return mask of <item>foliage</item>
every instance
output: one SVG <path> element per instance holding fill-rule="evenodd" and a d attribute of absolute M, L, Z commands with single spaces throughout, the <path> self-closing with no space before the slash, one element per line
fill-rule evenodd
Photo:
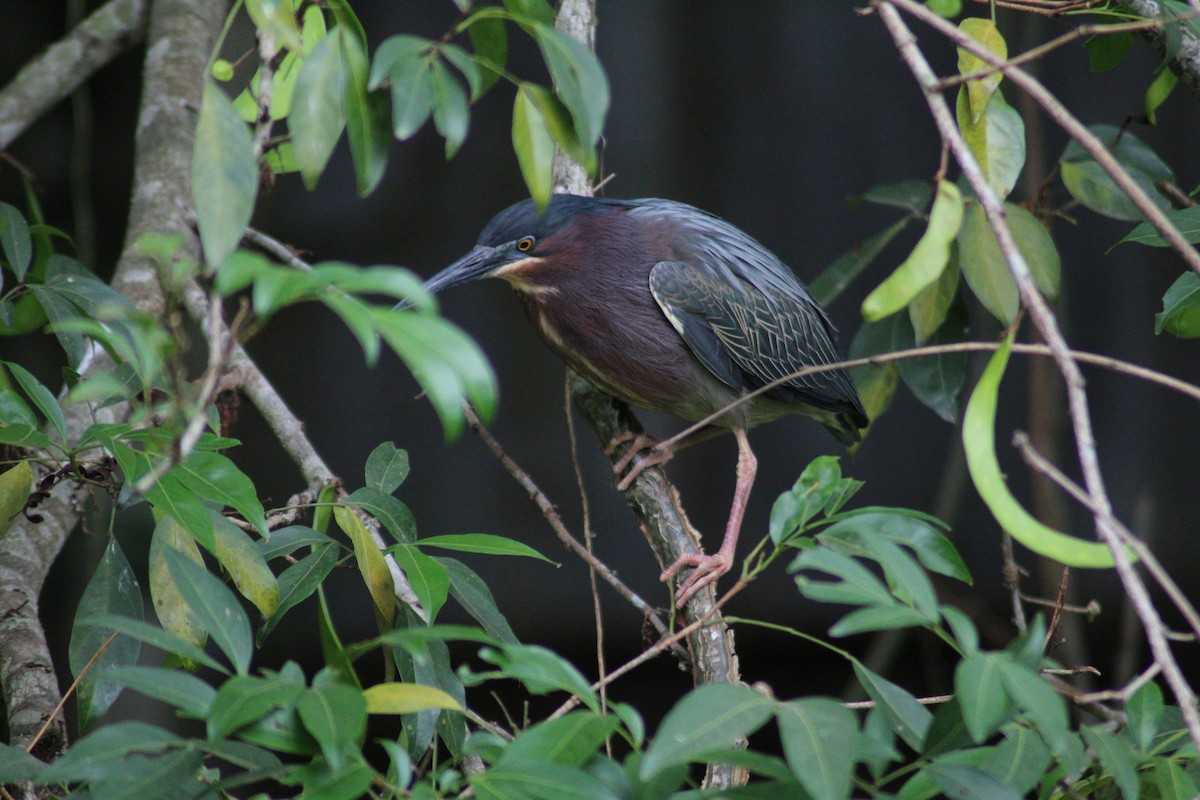
<path fill-rule="evenodd" d="M 225 453 L 241 444 L 223 434 L 212 388 L 223 365 L 217 356 L 200 380 L 191 381 L 182 331 L 149 315 L 59 251 L 31 191 L 24 210 L 0 202 L 0 254 L 15 284 L 0 297 L 0 324 L 11 334 L 48 326 L 66 353 L 65 394 L 57 395 L 19 362 L 0 362 L 0 439 L 14 464 L 0 475 L 0 537 L 19 516 L 37 523 L 37 507 L 60 481 L 88 484 L 109 497 L 106 546 L 76 609 L 68 656 L 82 736 L 49 765 L 10 744 L 0 744 L 0 784 L 44 787 L 51 796 L 170 798 L 242 797 L 254 792 L 309 798 L 640 798 L 716 797 L 698 784 L 699 765 L 732 764 L 751 778 L 720 797 L 840 799 L 850 797 L 1192 797 L 1197 791 L 1200 763 L 1182 714 L 1149 678 L 1073 714 L 1040 616 L 1002 649 L 986 650 L 972 617 L 940 596 L 973 580 L 941 521 L 913 509 L 851 505 L 863 482 L 843 476 L 838 459 L 820 456 L 774 503 L 768 530 L 742 563 L 739 587 L 783 562 L 800 598 L 847 609 L 822 638 L 774 624 L 772 628 L 843 657 L 869 703 L 865 709 L 820 696 L 780 699 L 747 686 L 711 683 L 681 696 L 651 734 L 639 710 L 607 694 L 575 665 L 545 647 L 519 641 L 481 576 L 445 551 L 549 562 L 529 545 L 487 533 L 422 536 L 400 493 L 409 474 L 408 454 L 389 441 L 372 450 L 353 492 L 330 482 L 288 509 L 266 509 L 252 479 Z M 345 131 L 360 194 L 370 193 L 382 178 L 390 138 L 408 139 L 431 120 L 452 158 L 469 132 L 470 107 L 501 79 L 514 85 L 512 140 L 518 166 L 535 201 L 547 202 L 556 146 L 593 170 L 609 98 L 605 75 L 589 50 L 553 28 L 553 10 L 542 0 L 459 4 L 463 15 L 440 40 L 392 35 L 368 58 L 365 32 L 346 1 L 245 0 L 263 57 L 251 76 L 215 56 L 206 75 L 191 172 L 203 263 L 190 261 L 176 238 L 147 236 L 141 252 L 156 262 L 173 305 L 198 291 L 219 322 L 226 302 L 243 310 L 209 341 L 210 356 L 295 303 L 320 302 L 347 325 L 371 365 L 385 344 L 413 371 L 450 436 L 462 431 L 464 401 L 488 415 L 497 401 L 493 373 L 477 345 L 447 321 L 414 275 L 397 267 L 277 262 L 241 244 L 263 180 L 293 171 L 314 188 Z M 861 200 L 903 211 L 903 216 L 839 260 L 812 285 L 824 303 L 854 281 L 914 221 L 925 227 L 909 254 L 864 300 L 854 356 L 966 341 L 970 303 L 1010 330 L 974 388 L 960 423 L 971 478 L 1000 525 L 1030 550 L 1073 566 L 1111 567 L 1114 551 L 1050 529 L 1027 513 L 1004 481 L 995 448 L 996 400 L 1023 304 L 994 227 L 968 186 L 941 171 L 933 182 L 906 181 L 868 190 Z M 1024 123 L 1004 98 L 1002 75 L 960 48 L 956 123 L 991 190 L 1008 199 L 1025 164 Z M 854 376 L 872 420 L 883 413 L 900 383 L 947 422 L 957 423 L 967 357 L 944 347 L 919 358 L 863 366 Z M 831 640 L 901 629 L 928 637 L 954 659 L 953 694 L 927 704 Z M 1055 208 L 1005 202 L 1008 227 L 1043 296 L 1057 298 L 1064 269 L 1050 227 Z M 1073 201 L 1112 219 L 1134 221 L 1141 215 L 1100 164 L 1073 142 L 1054 168 Z M 317 605 L 322 667 L 308 674 L 292 660 L 274 670 L 255 664 L 255 650 L 304 602 Z M 377 636 L 348 644 L 333 624 L 324 589 L 337 567 L 356 569 L 377 622 Z M 1132 133 L 1103 124 L 1092 127 L 1122 166 L 1166 210 L 1174 172 Z M 560 710 L 504 729 L 470 711 L 472 699 L 497 683 L 516 681 L 525 697 L 550 697 Z M 143 618 L 142 592 L 115 528 L 116 511 L 144 503 L 155 518 L 147 558 L 154 621 Z M 1166 292 L 1154 332 L 1200 337 L 1200 285 L 1189 271 Z M 124 690 L 145 696 L 188 725 L 105 721 L 105 713 Z M 508 36 L 515 30 L 537 44 L 553 89 L 508 73 Z M 965 19 L 959 29 L 1003 59 L 1008 46 L 992 19 Z M 128 418 L 73 427 L 67 412 L 82 403 L 94 409 L 130 403 Z M 1111 68 L 1129 46 L 1120 35 L 1089 41 L 1092 69 Z M 1200 240 L 1195 208 L 1169 215 L 1191 242 Z M 1161 247 L 1163 239 L 1144 222 L 1119 241 Z M 474 621 L 470 626 L 437 621 L 452 600 Z M 1170 91 L 1170 81 L 1156 79 L 1146 97 L 1151 112 Z M 91 373 L 83 367 L 101 348 L 115 368 Z M 930 0 L 926 6 L 953 18 L 962 4 Z M 1196 22 L 1168 1 L 1182 26 Z M 311 525 L 285 515 L 311 512 Z"/>

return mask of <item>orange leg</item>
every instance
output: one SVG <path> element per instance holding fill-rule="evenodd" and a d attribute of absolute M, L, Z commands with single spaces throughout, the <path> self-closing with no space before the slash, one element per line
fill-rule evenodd
<path fill-rule="evenodd" d="M 679 558 L 661 574 L 660 579 L 666 581 L 684 567 L 693 567 L 693 572 L 678 589 L 676 606 L 681 609 L 697 591 L 714 582 L 732 567 L 738 537 L 757 470 L 757 461 L 750 447 L 745 429 L 734 429 L 739 451 L 736 473 L 736 485 L 729 518 L 721 547 L 715 555 L 685 554 Z"/>

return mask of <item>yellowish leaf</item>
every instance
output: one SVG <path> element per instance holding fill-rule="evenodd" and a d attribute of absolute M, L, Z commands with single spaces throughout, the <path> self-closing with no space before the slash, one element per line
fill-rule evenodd
<path fill-rule="evenodd" d="M 374 602 L 377 620 L 382 631 L 390 628 L 395 608 L 395 590 L 391 575 L 383 555 L 363 522 L 347 507 L 339 506 L 334 509 L 334 515 L 338 525 L 351 539 L 356 559 L 361 573 Z"/>
<path fill-rule="evenodd" d="M 419 684 L 394 682 L 374 685 L 362 691 L 367 703 L 368 714 L 406 714 L 435 709 L 463 710 L 461 705 L 448 693 L 438 688 Z"/>

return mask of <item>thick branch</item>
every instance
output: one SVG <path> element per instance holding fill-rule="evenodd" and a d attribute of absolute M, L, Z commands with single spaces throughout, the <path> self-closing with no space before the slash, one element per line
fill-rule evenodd
<path fill-rule="evenodd" d="M 181 211 L 190 193 L 188 177 L 196 110 L 200 98 L 201 76 L 226 8 L 222 0 L 156 0 L 150 21 L 149 44 L 144 67 L 140 125 L 137 131 L 133 196 L 124 250 L 112 284 L 146 313 L 161 313 L 163 302 L 152 262 L 138 253 L 134 243 L 143 232 L 154 230 L 183 235 L 186 254 L 199 260 L 198 244 Z M 49 568 L 78 519 L 87 490 L 62 483 L 41 509 L 46 521 L 36 525 L 19 520 L 0 543 L 0 667 L 11 744 L 27 748 L 60 699 L 46 640 L 38 618 L 38 597 Z M 65 409 L 73 438 L 94 421 L 114 421 L 128 413 L 123 406 L 100 412 L 76 404 Z M 44 759 L 59 755 L 65 743 L 65 731 L 59 719 L 35 751 Z M 97 350 L 81 370 L 85 376 L 113 368 L 106 355 Z"/>
<path fill-rule="evenodd" d="M 1200 96 L 1200 40 L 1189 26 L 1177 21 L 1168 24 L 1174 24 L 1179 30 L 1180 46 L 1171 63 L 1175 70 L 1192 93 Z M 1163 17 L 1161 4 L 1155 0 L 1125 0 L 1126 4 L 1141 16 L 1152 19 L 1159 19 Z M 1161 29 L 1144 31 L 1143 34 L 1160 54 L 1166 54 L 1166 38 Z"/>
<path fill-rule="evenodd" d="M 93 74 L 138 38 L 145 29 L 150 0 L 112 0 L 85 19 L 65 37 L 27 64 L 0 93 L 0 149 L 4 149 L 44 113 L 71 94 Z"/>

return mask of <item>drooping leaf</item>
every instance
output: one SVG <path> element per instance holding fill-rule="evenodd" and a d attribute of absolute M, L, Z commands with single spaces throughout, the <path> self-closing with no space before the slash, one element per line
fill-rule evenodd
<path fill-rule="evenodd" d="M 958 232 L 963 219 L 963 204 L 961 194 L 952 182 L 944 180 L 939 182 L 926 230 L 905 261 L 862 302 L 862 316 L 868 321 L 877 321 L 903 308 L 925 288 L 938 279 L 949 258 L 950 246 Z"/>
<path fill-rule="evenodd" d="M 413 683 L 383 683 L 368 687 L 361 692 L 365 699 L 367 712 L 371 714 L 409 714 L 431 709 L 461 710 L 461 705 L 451 695 L 439 688 Z"/>
<path fill-rule="evenodd" d="M 415 519 L 411 511 L 403 502 L 392 496 L 372 487 L 362 487 L 354 492 L 345 499 L 344 503 L 360 508 L 380 522 L 392 536 L 394 540 L 400 543 L 410 543 L 416 539 L 417 531 Z"/>
<path fill-rule="evenodd" d="M 77 620 L 77 624 L 87 624 L 119 631 L 124 634 L 178 657 L 185 662 L 189 661 L 206 666 L 218 672 L 227 673 L 225 667 L 198 647 L 158 627 L 141 620 L 113 615 L 104 615 Z"/>
<path fill-rule="evenodd" d="M 0 474 L 0 539 L 7 532 L 14 519 L 24 508 L 32 490 L 33 474 L 29 461 L 22 461 Z M 5 429 L 0 428 L 0 434 Z"/>
<path fill-rule="evenodd" d="M 334 770 L 342 768 L 344 761 L 343 754 L 350 748 L 360 749 L 366 732 L 367 716 L 367 703 L 360 691 L 353 687 L 342 684 L 332 683 L 322 686 L 315 686 L 302 694 L 295 705 L 303 725 L 318 743 L 326 760 Z"/>
<path fill-rule="evenodd" d="M 891 403 L 899 382 L 899 374 L 894 362 L 877 365 L 865 365 L 851 368 L 850 373 L 869 420 L 876 422 Z M 849 357 L 855 359 L 890 352 L 894 319 L 871 323 L 863 323 L 850 344 Z"/>
<path fill-rule="evenodd" d="M 1105 544 L 1080 540 L 1049 528 L 1030 515 L 1011 493 L 1000 469 L 995 450 L 995 420 L 999 384 L 1008 361 L 1013 335 L 1011 333 L 991 359 L 971 397 L 963 420 L 963 439 L 969 473 L 977 489 L 999 524 L 1021 543 L 1038 553 L 1070 566 L 1099 568 L 1113 566 L 1112 556 Z"/>
<path fill-rule="evenodd" d="M 435 559 L 445 567 L 450 579 L 449 592 L 462 606 L 483 628 L 489 634 L 502 642 L 517 643 L 518 639 L 497 606 L 489 588 L 479 576 L 462 562 L 452 558 L 440 557 Z"/>
<path fill-rule="evenodd" d="M 954 680 L 955 694 L 962 712 L 962 718 L 971 737 L 977 744 L 982 744 L 1010 717 L 1013 706 L 1003 686 L 999 664 L 1006 656 L 1000 653 L 977 653 L 962 660 L 956 667 Z"/>
<path fill-rule="evenodd" d="M 218 453 L 195 450 L 172 471 L 182 484 L 200 497 L 236 509 L 262 536 L 267 536 L 265 513 L 254 486 L 248 477 L 227 457 Z"/>
<path fill-rule="evenodd" d="M 107 670 L 104 675 L 106 679 L 147 696 L 159 700 L 195 717 L 202 718 L 207 715 L 216 692 L 208 683 L 185 670 L 145 666 L 126 666 Z"/>
<path fill-rule="evenodd" d="M 959 297 L 959 288 L 961 280 L 961 273 L 958 263 L 958 248 L 952 246 L 950 259 L 938 279 L 919 293 L 908 305 L 909 318 L 914 334 L 915 345 L 925 345 L 933 334 L 942 326 L 951 307 Z"/>
<path fill-rule="evenodd" d="M 547 24 L 532 25 L 532 30 L 554 83 L 555 92 L 570 112 L 581 143 L 589 148 L 593 147 L 601 135 L 609 104 L 609 86 L 602 67 L 591 49 Z"/>
<path fill-rule="evenodd" d="M 103 726 L 74 742 L 61 757 L 45 769 L 38 778 L 48 783 L 65 783 L 83 780 L 101 780 L 112 770 L 118 768 L 131 753 L 157 753 L 181 742 L 178 736 L 160 727 L 143 722 L 129 720 Z"/>
<path fill-rule="evenodd" d="M 1125 705 L 1128 722 L 1128 730 L 1133 740 L 1143 752 L 1148 752 L 1158 732 L 1164 709 L 1163 694 L 1157 684 L 1150 682 L 1144 685 L 1129 698 Z"/>
<path fill-rule="evenodd" d="M 59 403 L 52 393 L 31 373 L 20 365 L 14 362 L 4 362 L 14 378 L 31 401 L 53 426 L 60 437 L 60 441 L 67 443 L 67 430 L 65 416 Z"/>
<path fill-rule="evenodd" d="M 191 172 L 192 193 L 205 260 L 210 269 L 216 269 L 237 247 L 251 216 L 257 191 L 258 175 L 251 134 L 223 90 L 212 81 L 206 80 L 197 125 Z"/>
<path fill-rule="evenodd" d="M 775 713 L 785 756 L 793 773 L 814 800 L 841 800 L 849 795 L 854 764 L 855 743 L 858 736 L 858 727 L 853 713 L 833 700 L 817 697 L 810 697 L 777 705 Z"/>
<path fill-rule="evenodd" d="M 641 760 L 638 773 L 641 780 L 649 780 L 668 766 L 687 762 L 696 757 L 732 748 L 735 741 L 756 731 L 771 717 L 775 705 L 770 699 L 746 687 L 732 684 L 710 684 L 696 688 L 676 704 L 667 714 Z"/>
<path fill-rule="evenodd" d="M 432 59 L 428 55 L 412 52 L 402 59 L 397 61 L 391 72 L 392 127 L 394 136 L 402 141 L 411 137 L 422 127 L 433 111 L 433 92 Z"/>
<path fill-rule="evenodd" d="M 873 573 L 851 557 L 828 547 L 817 547 L 802 551 L 787 569 L 792 573 L 799 573 L 804 570 L 816 570 L 832 576 L 836 580 L 819 580 L 810 575 L 797 574 L 795 580 L 800 591 L 804 596 L 818 601 L 873 606 L 889 606 L 897 603 L 890 591 Z"/>
<path fill-rule="evenodd" d="M 400 545 L 392 550 L 393 557 L 404 571 L 412 590 L 416 594 L 428 616 L 429 622 L 433 621 L 447 599 L 449 587 L 449 577 L 444 566 L 431 557 L 424 554 L 411 545 Z"/>
<path fill-rule="evenodd" d="M 966 353 L 945 353 L 936 355 L 900 360 L 896 365 L 901 378 L 917 398 L 944 420 L 952 424 L 958 420 L 958 398 L 966 377 Z M 932 345 L 952 344 L 964 341 L 967 337 L 968 319 L 966 310 L 960 303 L 950 308 L 940 327 L 932 333 L 926 343 Z M 893 345 L 895 349 L 906 349 L 916 346 L 915 336 L 909 319 L 904 315 L 898 315 L 893 330 Z"/>
<path fill-rule="evenodd" d="M 378 185 L 384 174 L 391 137 L 390 120 L 386 95 L 381 92 L 369 92 L 368 87 L 369 70 L 366 53 L 359 39 L 342 26 L 338 26 L 337 34 L 343 42 L 340 49 L 345 75 L 345 115 L 351 154 L 355 170 L 357 191 L 360 198 L 369 195 Z"/>
<path fill-rule="evenodd" d="M 403 482 L 409 473 L 409 460 L 407 452 L 397 448 L 393 442 L 384 442 L 376 447 L 368 457 L 365 467 L 365 477 L 367 486 L 375 488 L 386 494 L 392 494 Z"/>
<path fill-rule="evenodd" d="M 256 545 L 247 534 L 223 516 L 213 513 L 215 556 L 228 573 L 238 591 L 260 611 L 265 619 L 274 614 L 280 603 L 280 590 L 274 574 L 263 559 Z"/>
<path fill-rule="evenodd" d="M 1167 217 L 1189 243 L 1200 243 L 1200 205 L 1186 208 L 1173 210 L 1167 213 Z M 1141 222 L 1135 227 L 1121 240 L 1117 244 L 1131 242 L 1153 247 L 1167 247 L 1167 243 L 1157 231 L 1147 222 Z"/>
<path fill-rule="evenodd" d="M 504 69 L 507 63 L 507 37 L 504 23 L 502 19 L 477 16 L 468 29 L 469 38 L 476 57 L 484 68 L 481 72 L 480 96 L 487 92 L 501 76 L 499 70 Z"/>
<path fill-rule="evenodd" d="M 822 306 L 827 306 L 878 257 L 883 250 L 915 217 L 909 215 L 902 218 L 887 228 L 865 240 L 842 255 L 816 278 L 808 283 L 809 292 Z M 928 187 L 924 184 L 919 184 L 925 188 L 928 197 Z M 913 213 L 922 213 L 928 202 L 919 211 Z"/>
<path fill-rule="evenodd" d="M 1120 220 L 1141 221 L 1143 215 L 1101 167 L 1077 142 L 1071 141 L 1060 158 L 1060 170 L 1063 181 L 1070 194 L 1081 203 L 1096 212 Z M 1110 124 L 1089 126 L 1089 130 L 1100 139 L 1119 163 L 1145 192 L 1153 203 L 1165 212 L 1171 209 L 1169 201 L 1157 190 L 1156 185 L 1166 182 L 1175 183 L 1174 172 L 1158 155 L 1133 134 Z"/>
<path fill-rule="evenodd" d="M 163 555 L 180 594 L 195 614 L 197 619 L 206 630 L 240 675 L 245 675 L 248 670 L 253 647 L 249 622 L 235 596 L 219 579 L 175 549 L 165 548 Z"/>
<path fill-rule="evenodd" d="M 264 621 L 258 632 L 257 642 L 260 646 L 287 611 L 313 594 L 336 565 L 340 556 L 339 548 L 333 543 L 315 546 L 313 551 L 296 563 L 288 567 L 278 578 L 279 602 L 273 614 Z"/>
<path fill-rule="evenodd" d="M 615 796 L 611 788 L 590 772 L 549 762 L 522 762 L 515 768 L 506 769 L 492 768 L 471 777 L 470 782 L 477 800 L 515 800 L 519 798 L 554 798 L 558 800 L 611 800 Z"/>
<path fill-rule="evenodd" d="M 1133 35 L 1128 31 L 1091 37 L 1084 43 L 1089 59 L 1089 68 L 1094 73 L 1104 72 L 1114 68 L 1123 61 L 1133 43 Z"/>
<path fill-rule="evenodd" d="M 106 669 L 129 666 L 137 662 L 141 644 L 135 639 L 119 636 L 110 643 L 108 639 L 115 631 L 91 625 L 81 625 L 78 620 L 108 614 L 119 615 L 141 620 L 143 611 L 140 587 L 131 567 L 115 538 L 111 538 L 79 602 L 69 647 L 69 660 L 71 671 L 79 683 L 76 690 L 81 729 L 90 728 L 116 700 L 122 689 L 121 684 L 108 680 L 103 673 Z"/>
<path fill-rule="evenodd" d="M 305 691 L 304 687 L 282 677 L 264 677 L 240 675 L 231 678 L 222 684 L 212 702 L 206 723 L 208 735 L 212 739 L 222 738 L 266 717 L 275 709 L 293 704 Z"/>
<path fill-rule="evenodd" d="M 344 39 L 341 35 L 329 35 L 320 41 L 305 60 L 296 79 L 288 125 L 296 159 L 306 186 L 310 189 L 315 187 L 346 124 L 347 63 L 342 51 Z"/>
<path fill-rule="evenodd" d="M 1147 87 L 1144 97 L 1144 108 L 1147 119 L 1152 126 L 1157 124 L 1157 110 L 1173 92 L 1178 83 L 1178 75 L 1171 69 L 1162 69 L 1152 83 Z"/>
<path fill-rule="evenodd" d="M 969 203 L 964 214 L 962 229 L 957 237 L 958 258 L 963 278 L 984 307 L 1005 325 L 1009 325 L 1015 320 L 1020 303 L 1017 287 L 996 238 L 989 225 L 983 210 L 977 202 Z"/>
<path fill-rule="evenodd" d="M 828 632 L 831 637 L 839 638 L 860 633 L 888 630 L 896 630 L 908 627 L 921 626 L 929 624 L 929 618 L 912 606 L 901 605 L 885 606 L 870 606 L 857 609 L 851 612 L 830 627 Z"/>
<path fill-rule="evenodd" d="M 1197 797 L 1199 792 L 1195 780 L 1179 764 L 1169 760 L 1160 760 L 1155 765 L 1152 773 L 1153 785 L 1157 788 L 1159 800 L 1187 800 Z"/>
<path fill-rule="evenodd" d="M 445 152 L 448 159 L 453 157 L 466 138 L 469 122 L 469 109 L 467 96 L 459 82 L 441 62 L 433 62 L 431 74 L 431 86 L 433 102 L 433 115 L 435 127 L 446 141 Z"/>
<path fill-rule="evenodd" d="M 32 241 L 29 226 L 19 209 L 7 203 L 0 203 L 0 251 L 19 282 L 24 280 L 32 259 Z"/>
<path fill-rule="evenodd" d="M 1200 277 L 1190 271 L 1182 274 L 1172 285 L 1163 296 L 1163 311 L 1155 315 L 1155 333 L 1160 334 L 1164 330 L 1180 338 L 1193 338 L 1200 337 Z"/>
<path fill-rule="evenodd" d="M 390 571 L 382 553 L 363 522 L 349 509 L 339 505 L 334 510 L 334 515 L 339 527 L 345 532 L 352 542 L 356 561 L 364 581 L 372 598 L 376 614 L 376 619 L 381 631 L 390 627 L 395 611 L 396 602 L 395 589 Z"/>
<path fill-rule="evenodd" d="M 1024 124 L 1019 113 L 1006 103 L 1002 92 L 996 91 L 987 104 L 980 119 L 972 120 L 970 116 L 972 109 L 967 100 L 967 87 L 960 91 L 956 112 L 959 126 L 974 157 L 979 164 L 990 187 L 1002 201 L 1010 194 L 1024 164 L 1026 154 Z"/>
<path fill-rule="evenodd" d="M 932 714 L 907 691 L 875 673 L 856 661 L 853 665 L 857 678 L 870 697 L 884 710 L 897 734 L 912 748 L 920 752 L 932 720 Z"/>
<path fill-rule="evenodd" d="M 1062 753 L 1068 737 L 1072 736 L 1068 728 L 1068 716 L 1065 700 L 1035 671 L 1011 659 L 999 659 L 997 664 L 1003 686 L 1006 693 L 1025 715 L 1035 723 L 1050 749 L 1057 754 Z"/>
<path fill-rule="evenodd" d="M 985 17 L 968 17 L 959 24 L 960 31 L 969 36 L 993 54 L 1002 63 L 1007 57 L 1007 45 L 993 20 Z M 975 123 L 982 118 L 1003 77 L 1001 70 L 993 70 L 987 76 L 972 79 L 966 82 L 965 86 L 969 112 L 968 122 Z M 989 64 L 982 59 L 960 46 L 958 50 L 958 67 L 960 74 L 965 76 L 990 68 Z"/>
<path fill-rule="evenodd" d="M 543 209 L 547 208 L 552 190 L 552 169 L 555 147 L 546 119 L 527 86 L 523 85 L 517 91 L 513 112 L 512 141 L 524 181 L 537 207 Z"/>
<path fill-rule="evenodd" d="M 1081 727 L 1080 732 L 1088 746 L 1097 756 L 1101 764 L 1111 775 L 1125 800 L 1138 800 L 1140 781 L 1137 770 L 1137 761 L 1127 739 L 1111 734 L 1099 726 L 1088 725 Z"/>

